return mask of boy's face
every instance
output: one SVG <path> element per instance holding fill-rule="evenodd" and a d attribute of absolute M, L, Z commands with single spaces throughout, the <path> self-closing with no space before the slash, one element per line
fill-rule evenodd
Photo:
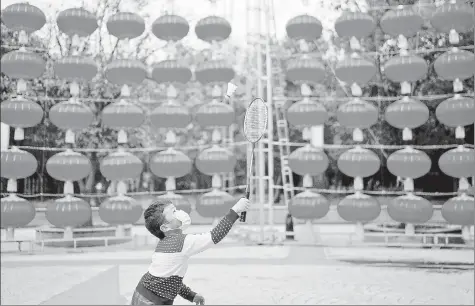
<path fill-rule="evenodd" d="M 174 214 L 176 210 L 176 208 L 173 204 L 169 204 L 164 208 L 163 215 L 166 221 L 162 226 L 163 227 L 162 231 L 165 230 L 165 231 L 170 230 L 176 229 L 181 227 L 181 221 L 180 221 L 176 218 Z"/>

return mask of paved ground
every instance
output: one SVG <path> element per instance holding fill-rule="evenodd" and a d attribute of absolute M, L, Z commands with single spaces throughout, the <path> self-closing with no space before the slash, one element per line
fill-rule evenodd
<path fill-rule="evenodd" d="M 330 304 L 388 304 L 474 305 L 474 291 L 473 250 L 433 250 L 329 248 L 287 246 L 273 247 L 258 247 L 229 245 L 216 248 L 203 253 L 191 262 L 185 283 L 205 296 L 208 304 L 297 304 L 301 305 Z M 2 304 L 30 305 L 35 304 L 51 305 L 80 304 L 123 304 L 127 303 L 139 278 L 146 271 L 152 250 L 143 251 L 91 252 L 79 254 L 54 254 L 34 255 L 2 254 L 1 287 Z M 451 263 L 460 269 L 444 269 L 414 268 L 410 263 L 424 264 L 430 262 Z M 403 263 L 399 266 L 380 264 L 389 261 Z M 182 305 L 191 304 L 178 298 L 175 304 Z M 356 264 L 349 261 L 367 261 Z"/>

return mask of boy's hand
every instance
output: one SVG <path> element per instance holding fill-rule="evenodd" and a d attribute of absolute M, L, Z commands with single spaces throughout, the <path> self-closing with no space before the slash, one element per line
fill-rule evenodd
<path fill-rule="evenodd" d="M 198 294 L 196 294 L 193 300 L 193 302 L 197 305 L 205 305 L 205 301 L 204 297 Z"/>
<path fill-rule="evenodd" d="M 249 210 L 250 207 L 250 203 L 248 199 L 246 198 L 242 198 L 231 208 L 238 214 L 239 214 L 248 210 Z"/>

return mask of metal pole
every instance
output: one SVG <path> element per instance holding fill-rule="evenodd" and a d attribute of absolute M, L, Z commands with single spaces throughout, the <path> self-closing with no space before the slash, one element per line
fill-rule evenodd
<path fill-rule="evenodd" d="M 271 9 L 270 2 L 271 1 L 267 0 L 266 11 L 266 59 L 267 91 L 268 122 L 268 153 L 268 204 L 268 223 L 271 228 L 273 227 L 274 215 L 274 168 L 273 145 L 273 93 L 272 62 L 270 46 L 271 42 L 270 39 L 271 33 Z"/>

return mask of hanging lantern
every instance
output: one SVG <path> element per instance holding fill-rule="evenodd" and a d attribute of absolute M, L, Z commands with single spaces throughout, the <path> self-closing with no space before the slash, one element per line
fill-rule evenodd
<path fill-rule="evenodd" d="M 442 216 L 449 224 L 453 224 L 465 226 L 473 226 L 475 223 L 474 198 L 464 193 L 460 195 L 450 199 L 443 205 L 441 210 Z"/>
<path fill-rule="evenodd" d="M 429 156 L 424 152 L 413 148 L 408 146 L 391 154 L 387 160 L 387 168 L 393 175 L 404 178 L 406 179 L 404 183 L 404 191 L 414 191 L 413 179 L 415 179 L 423 176 L 429 172 L 431 168 L 431 160 Z"/>
<path fill-rule="evenodd" d="M 400 56 L 394 56 L 389 59 L 384 65 L 384 73 L 389 80 L 396 82 L 401 83 L 401 93 L 404 95 L 411 93 L 411 87 L 410 82 L 414 82 L 423 78 L 427 73 L 428 69 L 428 65 L 425 60 L 421 57 L 414 55 L 409 55 L 406 51 L 402 51 Z"/>
<path fill-rule="evenodd" d="M 227 149 L 220 147 L 214 144 L 212 147 L 204 150 L 200 153 L 196 159 L 195 163 L 198 170 L 204 174 L 211 175 L 221 173 L 226 173 L 233 172 L 237 161 L 235 157 L 232 152 Z"/>
<path fill-rule="evenodd" d="M 288 80 L 296 84 L 306 83 L 309 84 L 317 84 L 321 82 L 325 77 L 325 72 L 326 72 L 324 64 L 317 59 L 309 56 L 305 55 L 299 58 L 294 58 L 288 61 L 286 71 L 286 76 Z"/>
<path fill-rule="evenodd" d="M 162 151 L 155 154 L 150 160 L 149 164 L 151 172 L 157 176 L 162 178 L 173 177 L 181 177 L 186 175 L 191 172 L 192 163 L 189 157 L 185 154 L 172 148 L 167 149 Z"/>
<path fill-rule="evenodd" d="M 0 222 L 0 227 L 4 229 L 13 228 L 20 228 L 24 227 L 30 223 L 34 219 L 36 214 L 36 210 L 34 204 L 14 194 L 11 194 L 6 197 L 1 198 L 0 202 L 1 207 Z"/>
<path fill-rule="evenodd" d="M 86 37 L 90 35 L 98 28 L 98 24 L 96 16 L 92 13 L 82 8 L 71 8 L 62 11 L 58 15 L 56 22 L 59 30 L 64 33 L 71 37 L 75 35 L 79 37 Z"/>
<path fill-rule="evenodd" d="M 49 118 L 52 123 L 59 128 L 66 130 L 66 143 L 75 143 L 75 132 L 85 129 L 91 125 L 94 119 L 94 115 L 90 108 L 85 105 L 81 103 L 75 98 L 70 99 L 62 102 L 55 105 L 50 109 L 49 114 Z"/>
<path fill-rule="evenodd" d="M 377 122 L 379 117 L 378 110 L 374 105 L 363 100 L 359 98 L 354 98 L 346 103 L 340 106 L 337 111 L 337 119 L 340 124 L 345 127 L 354 129 L 353 132 L 353 140 L 359 142 L 363 141 L 363 134 L 362 129 L 369 128 Z"/>
<path fill-rule="evenodd" d="M 195 70 L 195 77 L 197 81 L 204 85 L 219 83 L 226 83 L 231 81 L 235 76 L 235 72 L 232 65 L 225 60 L 209 60 L 211 61 L 206 61 L 198 65 Z"/>
<path fill-rule="evenodd" d="M 9 52 L 2 56 L 1 61 L 1 72 L 11 78 L 16 79 L 22 79 L 27 80 L 34 79 L 38 78 L 42 76 L 46 68 L 46 64 L 42 57 L 36 53 L 31 52 L 21 49 L 20 50 L 14 51 Z"/>
<path fill-rule="evenodd" d="M 470 186 L 468 182 L 467 177 L 475 176 L 475 150 L 467 148 L 461 145 L 456 148 L 447 151 L 440 157 L 438 162 L 440 170 L 451 177 L 460 178 L 459 186 L 459 190 L 467 190 Z"/>
<path fill-rule="evenodd" d="M 167 60 L 154 64 L 152 67 L 152 77 L 157 83 L 162 84 L 162 83 L 169 84 L 185 84 L 189 82 L 192 76 L 192 73 L 188 66 L 182 61 L 174 60 Z"/>
<path fill-rule="evenodd" d="M 412 37 L 418 33 L 421 29 L 424 23 L 424 20 L 418 12 L 411 6 L 407 6 L 401 5 L 396 9 L 387 11 L 383 16 L 380 21 L 380 25 L 382 29 L 385 33 L 393 36 L 397 36 L 399 41 L 399 47 L 403 49 L 408 49 L 407 42 L 407 37 Z"/>
<path fill-rule="evenodd" d="M 360 192 L 356 192 L 355 194 L 349 195 L 340 201 L 337 207 L 337 211 L 341 218 L 346 221 L 354 223 L 365 223 L 373 221 L 378 218 L 381 212 L 381 206 L 377 199 L 368 195 L 364 194 Z"/>
<path fill-rule="evenodd" d="M 293 151 L 290 155 L 288 159 L 289 166 L 292 170 L 294 172 L 300 175 L 305 175 L 307 174 L 313 176 L 318 175 L 326 171 L 328 167 L 329 163 L 329 159 L 323 150 L 315 148 L 309 144 L 304 146 Z"/>
<path fill-rule="evenodd" d="M 217 16 L 208 16 L 198 21 L 195 27 L 195 32 L 197 37 L 202 40 L 211 43 L 214 41 L 218 42 L 225 40 L 230 36 L 232 29 L 230 23 L 225 19 L 221 17 Z"/>
<path fill-rule="evenodd" d="M 327 111 L 325 107 L 320 102 L 313 101 L 306 97 L 306 98 L 291 105 L 286 111 L 286 118 L 288 122 L 298 128 L 316 126 L 325 124 L 329 116 Z"/>
<path fill-rule="evenodd" d="M 438 120 L 442 123 L 447 126 L 456 128 L 456 139 L 465 139 L 465 131 L 464 126 L 473 124 L 475 120 L 475 102 L 473 98 L 461 96 L 460 94 L 455 94 L 454 97 L 445 100 L 439 104 L 436 110 L 436 116 Z"/>
<path fill-rule="evenodd" d="M 43 117 L 43 110 L 40 105 L 32 101 L 26 99 L 22 96 L 18 96 L 15 98 L 4 101 L 0 104 L 1 112 L 0 110 L 1 122 L 2 122 L 14 128 L 15 128 L 14 139 L 17 140 L 24 140 L 24 128 L 32 127 L 38 125 L 42 121 Z"/>
<path fill-rule="evenodd" d="M 112 103 L 105 107 L 102 112 L 102 121 L 103 125 L 113 129 L 119 130 L 118 137 L 118 143 L 127 143 L 128 139 L 126 131 L 128 129 L 132 129 L 140 127 L 142 125 L 146 118 L 144 111 L 140 107 L 125 100 L 122 99 L 118 102 Z"/>
<path fill-rule="evenodd" d="M 341 61 L 338 62 L 335 69 L 335 74 L 338 79 L 346 83 L 351 84 L 351 90 L 353 96 L 362 96 L 362 91 L 360 86 L 366 84 L 375 76 L 376 72 L 376 66 L 373 62 L 361 57 L 358 53 L 355 52 Z"/>
<path fill-rule="evenodd" d="M 375 20 L 369 14 L 361 12 L 344 11 L 340 17 L 335 21 L 335 29 L 339 37 L 347 37 L 351 39 L 350 42 L 351 49 L 355 50 L 360 49 L 359 39 L 361 39 L 368 36 L 372 33 L 376 26 Z"/>
<path fill-rule="evenodd" d="M 89 159 L 82 154 L 75 152 L 68 148 L 66 151 L 56 154 L 49 158 L 46 164 L 46 170 L 50 176 L 57 180 L 65 182 L 64 187 L 64 194 L 74 194 L 73 181 L 79 181 L 87 177 L 92 172 L 92 167 Z"/>
<path fill-rule="evenodd" d="M 201 105 L 198 109 L 195 114 L 195 119 L 198 124 L 203 128 L 207 128 L 224 127 L 231 125 L 235 119 L 235 115 L 234 108 L 228 104 L 221 102 L 220 103 L 217 99 L 213 99 L 212 102 Z"/>
<path fill-rule="evenodd" d="M 286 25 L 286 30 L 287 34 L 290 39 L 299 40 L 313 41 L 321 37 L 323 27 L 321 22 L 316 18 L 312 16 L 308 15 L 301 15 L 293 18 L 288 21 Z"/>
<path fill-rule="evenodd" d="M 442 54 L 435 60 L 434 65 L 435 72 L 437 73 L 438 77 L 444 80 L 448 80 L 453 81 L 454 92 L 459 92 L 463 91 L 463 87 L 462 80 L 467 79 L 473 77 L 475 69 L 475 57 L 473 53 L 468 51 L 457 49 L 459 48 L 454 47 L 449 51 Z"/>
<path fill-rule="evenodd" d="M 189 24 L 186 19 L 180 16 L 168 14 L 159 17 L 153 22 L 152 27 L 152 33 L 158 38 L 165 41 L 178 41 L 186 37 L 189 31 Z"/>
<path fill-rule="evenodd" d="M 46 212 L 46 217 L 49 222 L 54 226 L 60 228 L 71 228 L 78 227 L 86 223 L 91 219 L 92 211 L 90 206 L 85 200 L 71 196 L 72 195 L 67 195 L 63 198 L 59 199 L 52 202 L 48 202 Z"/>
<path fill-rule="evenodd" d="M 179 129 L 186 128 L 190 124 L 192 120 L 192 116 L 189 112 L 188 108 L 181 105 L 174 100 L 168 100 L 168 101 L 159 106 L 152 111 L 149 116 L 150 122 L 157 128 L 175 129 Z"/>
<path fill-rule="evenodd" d="M 397 197 L 390 202 L 387 207 L 387 211 L 389 215 L 394 221 L 402 223 L 417 224 L 422 224 L 428 221 L 432 218 L 433 212 L 433 208 L 431 203 L 426 199 L 415 195 L 411 193 L 405 195 Z"/>
<path fill-rule="evenodd" d="M 143 210 L 141 206 L 137 202 L 135 199 L 122 195 L 106 199 L 99 207 L 99 215 L 102 221 L 111 225 L 116 225 L 135 224 L 140 218 Z"/>
<path fill-rule="evenodd" d="M 11 149 L 1 150 L 1 161 L 0 168 L 1 177 L 8 178 L 7 192 L 17 192 L 17 187 L 16 180 L 26 178 L 32 175 L 36 172 L 38 166 L 38 162 L 34 156 L 30 153 L 26 151 L 21 150 L 16 147 L 12 147 Z"/>
<path fill-rule="evenodd" d="M 438 7 L 430 20 L 431 24 L 438 32 L 449 33 L 449 40 L 451 44 L 458 44 L 460 39 L 459 34 L 467 31 L 473 27 L 474 18 L 473 7 L 460 0 L 450 0 Z"/>
<path fill-rule="evenodd" d="M 417 128 L 425 123 L 429 118 L 429 110 L 427 106 L 421 102 L 410 97 L 404 96 L 402 99 L 395 102 L 388 106 L 386 110 L 385 115 L 386 120 L 390 125 L 399 129 L 403 129 L 403 140 L 407 141 L 412 139 L 412 133 L 411 129 Z"/>
<path fill-rule="evenodd" d="M 136 156 L 128 152 L 121 151 L 111 153 L 102 160 L 100 164 L 100 170 L 103 176 L 107 179 L 113 181 L 121 181 L 129 179 L 134 179 L 139 177 L 143 170 L 143 164 L 141 160 Z"/>
<path fill-rule="evenodd" d="M 147 75 L 147 68 L 142 62 L 138 60 L 126 59 L 117 59 L 108 64 L 105 69 L 105 76 L 108 81 L 113 84 L 120 85 L 138 85 L 143 82 Z"/>
<path fill-rule="evenodd" d="M 56 75 L 59 79 L 61 79 L 72 82 L 77 81 L 83 81 L 85 82 L 90 81 L 96 76 L 98 71 L 98 67 L 94 60 L 91 58 L 79 56 L 71 56 L 69 57 L 65 57 L 58 60 L 53 64 L 53 68 Z"/>
<path fill-rule="evenodd" d="M 7 6 L 2 12 L 2 17 L 1 15 L 2 22 L 7 27 L 13 31 L 24 32 L 24 34 L 30 34 L 41 29 L 45 25 L 46 21 L 46 17 L 44 13 L 38 8 L 28 3 L 17 3 Z"/>
<path fill-rule="evenodd" d="M 235 199 L 228 193 L 217 189 L 213 189 L 213 190 L 202 195 L 197 202 L 196 209 L 199 215 L 206 218 L 217 218 L 222 217 L 228 213 L 228 212 L 235 203 Z"/>
<path fill-rule="evenodd" d="M 166 200 L 167 200 L 171 201 L 176 208 L 178 210 L 182 210 L 189 214 L 191 213 L 191 205 L 189 201 L 184 197 L 173 192 L 166 192 L 166 193 L 162 195 L 157 197 L 157 199 Z"/>
<path fill-rule="evenodd" d="M 139 15 L 134 13 L 126 12 L 119 12 L 110 17 L 107 22 L 107 29 L 110 34 L 120 39 L 132 39 L 137 37 L 143 34 L 145 30 L 145 22 L 143 18 Z"/>
<path fill-rule="evenodd" d="M 347 151 L 340 155 L 337 163 L 338 167 L 342 173 L 348 176 L 355 178 L 354 183 L 354 189 L 358 191 L 363 189 L 363 178 L 373 175 L 379 170 L 380 166 L 380 161 L 378 156 L 374 152 L 359 146 L 356 147 Z"/>
<path fill-rule="evenodd" d="M 292 198 L 289 204 L 289 212 L 293 217 L 297 219 L 308 220 L 313 220 L 320 219 L 326 216 L 330 208 L 330 204 L 328 200 L 322 195 L 308 190 L 305 190 Z"/>

